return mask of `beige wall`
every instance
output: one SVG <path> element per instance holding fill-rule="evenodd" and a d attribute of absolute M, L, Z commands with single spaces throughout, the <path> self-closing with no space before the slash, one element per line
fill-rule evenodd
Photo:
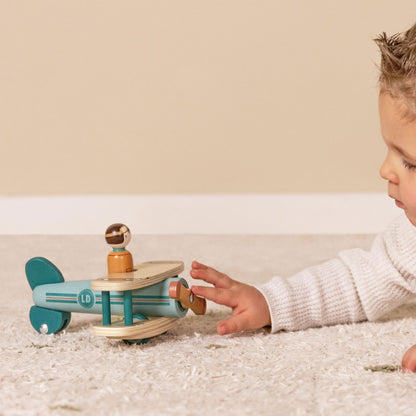
<path fill-rule="evenodd" d="M 72 194 L 343 192 L 382 191 L 386 186 L 378 177 L 378 167 L 384 156 L 384 148 L 379 135 L 377 108 L 377 49 L 371 39 L 383 30 L 391 33 L 407 29 L 414 21 L 414 1 L 358 0 L 190 1 L 92 1 L 28 1 L 0 0 L 0 138 L 1 142 L 0 195 Z"/>

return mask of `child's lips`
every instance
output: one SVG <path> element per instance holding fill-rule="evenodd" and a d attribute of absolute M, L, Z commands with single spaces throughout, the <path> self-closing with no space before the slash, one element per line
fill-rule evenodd
<path fill-rule="evenodd" d="M 400 208 L 404 209 L 404 205 L 403 205 L 402 201 L 399 200 L 389 193 L 389 197 L 392 199 L 394 199 L 395 204 Z"/>
<path fill-rule="evenodd" d="M 404 209 L 404 205 L 401 201 L 397 199 L 393 196 L 389 194 L 389 197 L 393 199 L 394 199 L 396 206 L 397 206 L 402 209 Z"/>
<path fill-rule="evenodd" d="M 396 206 L 397 206 L 402 209 L 404 209 L 404 204 L 400 201 L 396 199 L 395 198 L 395 202 Z"/>

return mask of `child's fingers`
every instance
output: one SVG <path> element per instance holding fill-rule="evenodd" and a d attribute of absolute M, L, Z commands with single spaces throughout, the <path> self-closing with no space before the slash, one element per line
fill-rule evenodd
<path fill-rule="evenodd" d="M 192 264 L 192 270 L 205 271 L 209 272 L 210 271 L 215 272 L 213 273 L 223 274 L 213 268 L 201 263 L 197 262 L 198 261 L 193 261 Z"/>
<path fill-rule="evenodd" d="M 192 264 L 192 268 L 195 269 L 206 269 L 208 266 L 205 265 L 196 261 L 193 261 Z"/>
<path fill-rule="evenodd" d="M 226 289 L 220 289 L 211 287 L 203 286 L 192 286 L 191 290 L 196 296 L 201 296 L 218 304 L 226 306 L 233 308 L 235 307 L 235 300 L 232 295 L 231 291 Z"/>
<path fill-rule="evenodd" d="M 226 289 L 231 287 L 233 280 L 226 275 L 210 267 L 205 266 L 205 268 L 192 269 L 190 272 L 191 277 L 195 279 L 202 280 L 213 285 L 218 288 L 222 288 Z"/>
<path fill-rule="evenodd" d="M 220 322 L 217 327 L 217 332 L 221 335 L 225 335 L 239 332 L 250 329 L 248 320 L 244 313 L 240 314 L 234 315 L 225 320 Z"/>

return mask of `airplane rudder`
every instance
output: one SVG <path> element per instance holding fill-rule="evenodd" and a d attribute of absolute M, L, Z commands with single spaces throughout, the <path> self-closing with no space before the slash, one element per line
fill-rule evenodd
<path fill-rule="evenodd" d="M 26 276 L 30 286 L 32 290 L 36 287 L 40 285 L 54 283 L 60 283 L 64 281 L 64 277 L 58 268 L 51 262 L 47 259 L 43 257 L 34 257 L 27 261 L 25 268 Z"/>

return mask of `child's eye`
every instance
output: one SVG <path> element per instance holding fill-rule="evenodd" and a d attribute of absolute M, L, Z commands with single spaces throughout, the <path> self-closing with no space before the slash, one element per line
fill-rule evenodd
<path fill-rule="evenodd" d="M 403 159 L 403 163 L 404 167 L 410 170 L 416 169 L 416 165 L 414 165 L 410 163 Z"/>

